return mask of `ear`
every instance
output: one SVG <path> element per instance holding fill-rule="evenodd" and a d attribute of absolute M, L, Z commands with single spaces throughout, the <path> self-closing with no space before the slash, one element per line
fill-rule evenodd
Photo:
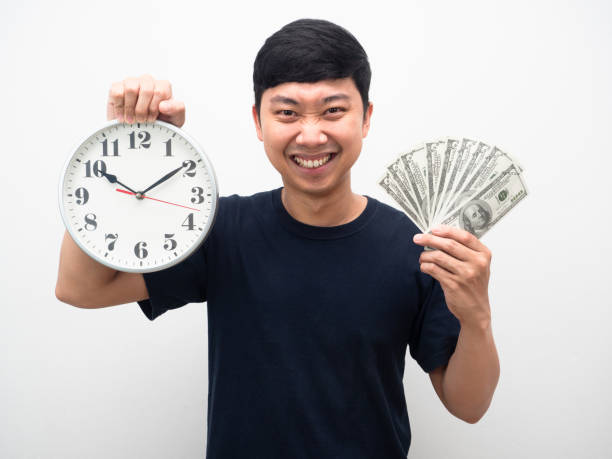
<path fill-rule="evenodd" d="M 370 122 L 373 111 L 373 105 L 371 101 L 370 103 L 369 101 L 367 110 L 365 114 L 363 123 L 362 128 L 362 136 L 364 139 L 367 135 L 369 131 L 370 126 Z"/>
<path fill-rule="evenodd" d="M 254 104 L 252 107 L 252 114 L 255 125 L 256 130 L 258 139 L 263 142 L 263 136 L 260 122 L 256 107 Z"/>

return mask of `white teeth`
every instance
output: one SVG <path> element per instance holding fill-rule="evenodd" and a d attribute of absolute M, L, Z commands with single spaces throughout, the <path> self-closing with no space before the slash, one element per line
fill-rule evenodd
<path fill-rule="evenodd" d="M 300 157 L 296 156 L 293 158 L 296 163 L 302 167 L 307 168 L 316 168 L 321 166 L 327 163 L 331 158 L 331 153 L 323 158 L 315 160 L 304 160 Z"/>

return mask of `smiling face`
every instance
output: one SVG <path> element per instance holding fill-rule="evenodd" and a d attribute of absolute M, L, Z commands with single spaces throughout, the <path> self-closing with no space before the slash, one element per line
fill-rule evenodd
<path fill-rule="evenodd" d="M 258 138 L 262 141 L 269 160 L 281 175 L 286 191 L 325 196 L 339 190 L 350 189 L 350 169 L 359 156 L 362 146 L 362 140 L 368 133 L 372 107 L 370 103 L 364 118 L 363 101 L 351 77 L 333 80 L 325 80 L 313 83 L 284 83 L 268 89 L 262 95 L 259 117 L 254 106 L 253 112 Z"/>

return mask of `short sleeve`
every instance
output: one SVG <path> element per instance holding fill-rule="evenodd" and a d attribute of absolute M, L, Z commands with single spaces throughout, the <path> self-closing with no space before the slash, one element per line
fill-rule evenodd
<path fill-rule="evenodd" d="M 178 308 L 189 303 L 206 301 L 206 284 L 207 276 L 206 249 L 207 245 L 205 242 L 194 254 L 178 264 L 165 270 L 143 274 L 146 286 L 149 294 L 149 299 L 137 302 L 146 316 L 151 321 L 168 310 Z"/>
<path fill-rule="evenodd" d="M 460 329 L 460 324 L 457 318 L 451 313 L 446 304 L 443 291 L 438 281 L 426 275 L 430 281 L 427 289 L 424 289 L 426 299 L 422 303 L 414 322 L 409 341 L 410 354 L 424 371 L 428 373 L 448 362 L 456 347 Z"/>

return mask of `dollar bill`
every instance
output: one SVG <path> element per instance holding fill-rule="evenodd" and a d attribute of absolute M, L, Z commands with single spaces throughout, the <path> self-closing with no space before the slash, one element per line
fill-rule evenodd
<path fill-rule="evenodd" d="M 403 197 L 398 185 L 394 182 L 393 178 L 387 174 L 379 180 L 379 184 L 400 206 L 417 227 L 423 232 L 425 231 L 425 226 L 421 219 L 407 203 Z"/>
<path fill-rule="evenodd" d="M 465 229 L 480 237 L 505 214 L 527 195 L 522 167 L 514 157 L 497 146 L 469 138 L 447 137 L 422 144 L 402 154 L 387 166 L 385 174 L 378 183 L 399 205 L 421 231 L 429 233 L 434 225 L 443 224 Z"/>
<path fill-rule="evenodd" d="M 433 216 L 435 208 L 435 204 L 437 197 L 437 193 L 440 177 L 442 159 L 443 141 L 438 140 L 436 141 L 424 143 L 427 172 L 428 196 L 428 214 Z"/>
<path fill-rule="evenodd" d="M 409 184 L 418 205 L 419 212 L 424 223 L 429 221 L 428 202 L 428 197 L 426 181 L 424 174 L 426 170 L 422 160 L 424 157 L 424 148 L 421 146 L 400 156 L 404 171 L 409 180 Z"/>
<path fill-rule="evenodd" d="M 444 201 L 443 197 L 446 183 L 450 177 L 451 167 L 455 160 L 455 156 L 457 153 L 459 145 L 459 140 L 452 138 L 447 138 L 443 146 L 443 151 L 437 190 L 436 191 L 436 201 L 433 207 L 433 214 L 437 215 L 440 207 Z"/>
<path fill-rule="evenodd" d="M 466 230 L 480 238 L 527 195 L 527 189 L 516 165 L 512 163 L 508 168 L 461 206 L 440 222 L 445 225 L 456 227 Z"/>

